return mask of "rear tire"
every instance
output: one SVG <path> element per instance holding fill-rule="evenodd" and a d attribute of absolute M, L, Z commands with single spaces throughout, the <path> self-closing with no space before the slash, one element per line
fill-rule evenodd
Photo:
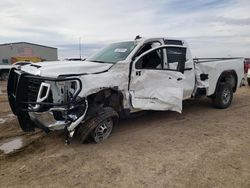
<path fill-rule="evenodd" d="M 250 86 L 250 78 L 247 78 L 248 85 Z"/>
<path fill-rule="evenodd" d="M 98 143 L 103 141 L 107 139 L 110 135 L 112 131 L 115 124 L 117 124 L 118 120 L 118 116 L 119 117 L 117 113 L 113 108 L 109 107 L 106 107 L 104 108 L 98 112 L 96 116 L 90 119 L 85 123 L 80 125 L 80 126 L 77 131 L 80 138 L 81 143 L 86 143 L 93 142 Z"/>
<path fill-rule="evenodd" d="M 228 108 L 230 106 L 233 99 L 233 90 L 231 84 L 227 83 L 220 83 L 217 89 L 213 99 L 213 104 L 216 108 L 223 109 Z"/>

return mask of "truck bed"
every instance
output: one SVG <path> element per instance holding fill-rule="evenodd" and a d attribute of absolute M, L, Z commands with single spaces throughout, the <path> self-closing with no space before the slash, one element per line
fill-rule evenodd
<path fill-rule="evenodd" d="M 243 78 L 244 78 L 244 58 L 194 58 L 195 67 L 196 81 L 196 88 L 206 88 L 207 97 L 213 94 L 214 94 L 216 88 L 217 82 L 219 78 L 222 73 L 228 71 L 234 71 L 237 77 L 237 87 L 239 87 Z"/>

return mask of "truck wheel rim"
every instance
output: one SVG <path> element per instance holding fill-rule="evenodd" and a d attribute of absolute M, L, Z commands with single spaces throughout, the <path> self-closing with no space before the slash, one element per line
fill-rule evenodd
<path fill-rule="evenodd" d="M 98 125 L 95 129 L 93 136 L 94 139 L 97 143 L 102 141 L 108 138 L 110 134 L 112 131 L 113 126 L 113 122 L 112 118 L 109 118 L 105 120 L 99 124 Z"/>
<path fill-rule="evenodd" d="M 226 104 L 230 101 L 231 97 L 231 94 L 229 89 L 225 89 L 222 95 L 222 100 L 224 104 Z"/>

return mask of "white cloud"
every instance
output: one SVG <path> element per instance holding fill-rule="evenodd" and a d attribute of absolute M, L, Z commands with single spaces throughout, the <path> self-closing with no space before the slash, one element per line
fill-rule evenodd
<path fill-rule="evenodd" d="M 101 0 L 103 1 L 75 0 L 70 1 L 62 0 L 45 0 L 41 1 L 27 0 L 2 0 L 0 3 L 1 8 L 0 17 L 0 42 L 25 41 L 39 43 L 59 47 L 59 55 L 62 57 L 69 56 L 74 56 L 78 54 L 77 49 L 78 38 L 81 37 L 85 45 L 86 53 L 89 53 L 96 48 L 88 48 L 88 43 L 99 47 L 107 43 L 120 40 L 131 40 L 138 34 L 145 36 L 166 36 L 186 38 L 189 42 L 195 56 L 250 56 L 250 4 L 248 0 L 206 0 L 202 1 L 196 0 L 192 1 L 178 0 L 159 1 L 145 0 L 124 1 L 120 0 Z M 67 45 L 72 48 L 60 48 L 60 47 Z"/>

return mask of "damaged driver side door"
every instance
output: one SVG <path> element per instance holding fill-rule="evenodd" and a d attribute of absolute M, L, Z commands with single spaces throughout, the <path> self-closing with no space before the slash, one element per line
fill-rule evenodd
<path fill-rule="evenodd" d="M 185 78 L 183 74 L 184 70 L 185 62 L 179 62 L 175 68 L 170 68 L 167 65 L 167 46 L 162 46 L 150 50 L 140 55 L 132 64 L 132 68 L 130 78 L 129 91 L 131 98 L 131 102 L 134 109 L 151 110 L 168 110 L 180 112 L 182 111 L 183 89 L 183 81 Z"/>

